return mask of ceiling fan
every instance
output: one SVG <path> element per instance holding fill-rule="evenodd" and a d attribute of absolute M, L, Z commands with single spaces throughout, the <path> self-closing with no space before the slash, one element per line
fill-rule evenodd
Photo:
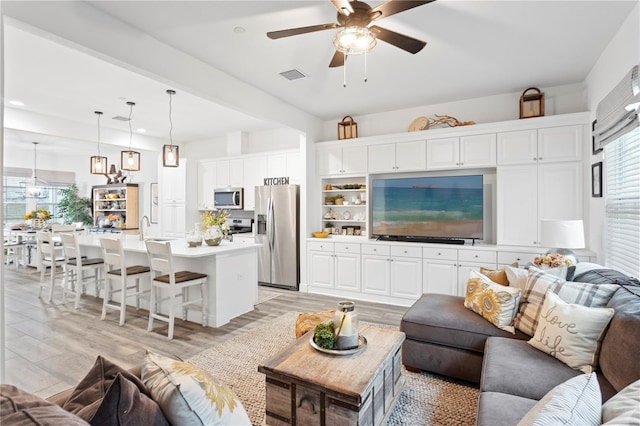
<path fill-rule="evenodd" d="M 337 17 L 338 23 L 332 23 L 268 32 L 267 36 L 272 39 L 276 39 L 335 28 L 344 28 L 337 35 L 334 41 L 336 51 L 328 67 L 343 67 L 346 55 L 365 53 L 375 46 L 377 38 L 410 53 L 415 54 L 422 50 L 426 42 L 374 25 L 369 27 L 370 23 L 395 14 L 429 3 L 436 0 L 416 1 L 403 1 L 389 0 L 374 8 L 363 2 L 356 0 L 351 1 L 343 0 L 330 0 L 338 12 Z M 349 47 L 343 43 L 356 41 Z M 342 40 L 343 35 L 346 39 Z"/>

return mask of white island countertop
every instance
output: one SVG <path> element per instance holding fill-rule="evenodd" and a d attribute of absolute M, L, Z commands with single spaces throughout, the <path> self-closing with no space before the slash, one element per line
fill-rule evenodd
<path fill-rule="evenodd" d="M 223 240 L 219 246 L 209 246 L 189 247 L 184 238 L 166 238 L 150 236 L 146 239 L 162 242 L 170 242 L 175 270 L 186 270 L 207 274 L 208 324 L 213 327 L 220 327 L 236 317 L 253 310 L 257 297 L 258 282 L 257 271 L 257 249 L 261 244 L 242 242 L 231 242 Z M 100 238 L 117 238 L 122 240 L 128 265 L 149 265 L 145 242 L 139 239 L 139 235 L 115 234 L 92 234 L 79 236 L 78 241 L 84 255 L 91 257 L 102 257 Z M 188 321 L 200 322 L 199 312 L 189 310 Z M 160 301 L 160 311 L 166 314 L 169 306 Z M 142 307 L 148 309 L 147 301 L 143 299 Z"/>

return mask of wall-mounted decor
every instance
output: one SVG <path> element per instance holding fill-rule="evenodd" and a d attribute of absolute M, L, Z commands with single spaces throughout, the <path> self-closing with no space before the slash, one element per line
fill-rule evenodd
<path fill-rule="evenodd" d="M 473 121 L 465 121 L 463 122 L 454 117 L 446 115 L 441 115 L 435 114 L 435 118 L 429 119 L 429 122 L 427 128 L 439 126 L 456 127 L 461 126 L 474 125 L 477 124 Z"/>
<path fill-rule="evenodd" d="M 358 137 L 358 126 L 351 116 L 345 116 L 342 121 L 338 123 L 338 140 L 356 138 Z"/>
<path fill-rule="evenodd" d="M 150 198 L 151 202 L 150 209 L 150 223 L 158 223 L 158 183 L 150 183 Z"/>
<path fill-rule="evenodd" d="M 603 192 L 602 189 L 603 178 L 602 177 L 602 168 L 603 162 L 598 162 L 592 165 L 592 197 L 602 197 Z"/>
<path fill-rule="evenodd" d="M 597 120 L 594 120 L 592 123 L 592 154 L 594 155 L 602 151 L 603 149 L 602 147 L 596 144 L 595 132 L 595 128 Z"/>
<path fill-rule="evenodd" d="M 544 94 L 538 88 L 532 87 L 526 89 L 520 97 L 520 119 L 544 116 Z"/>

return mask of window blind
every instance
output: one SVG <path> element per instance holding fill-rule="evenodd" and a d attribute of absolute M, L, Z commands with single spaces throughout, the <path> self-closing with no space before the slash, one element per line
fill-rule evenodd
<path fill-rule="evenodd" d="M 606 145 L 604 152 L 605 174 L 605 217 L 606 225 L 605 248 L 605 265 L 635 277 L 640 277 L 640 126 L 634 130 Z"/>

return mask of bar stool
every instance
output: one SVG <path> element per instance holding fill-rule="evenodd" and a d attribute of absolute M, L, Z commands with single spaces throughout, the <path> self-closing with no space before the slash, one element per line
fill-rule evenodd
<path fill-rule="evenodd" d="M 150 267 L 140 265 L 126 266 L 126 261 L 121 239 L 101 238 L 100 240 L 106 272 L 106 276 L 104 289 L 102 315 L 101 320 L 105 320 L 107 309 L 112 309 L 120 311 L 119 325 L 123 326 L 125 322 L 126 304 L 127 298 L 135 296 L 136 300 L 136 309 L 139 309 L 139 302 L 142 295 L 150 293 L 150 290 L 140 290 L 140 279 L 146 277 L 150 277 Z M 120 292 L 120 305 L 112 303 L 112 297 L 114 292 Z M 112 280 L 120 283 L 119 287 L 110 285 Z M 132 285 L 126 286 L 129 279 L 135 281 Z"/>
<path fill-rule="evenodd" d="M 63 298 L 64 303 L 66 303 L 66 294 L 70 293 L 74 295 L 75 301 L 74 308 L 78 309 L 81 295 L 86 289 L 86 280 L 93 278 L 95 285 L 95 296 L 99 297 L 100 288 L 103 280 L 102 276 L 102 272 L 104 268 L 104 261 L 100 258 L 87 258 L 82 256 L 78 242 L 75 234 L 70 234 L 65 233 L 60 234 L 65 258 L 64 263 Z M 89 270 L 93 270 L 95 275 L 85 276 L 84 272 Z"/>
<path fill-rule="evenodd" d="M 173 339 L 175 316 L 174 311 L 177 306 L 182 307 L 182 317 L 186 322 L 188 307 L 192 307 L 202 312 L 202 324 L 204 328 L 207 324 L 207 274 L 188 271 L 175 272 L 172 259 L 171 247 L 169 242 L 165 243 L 160 242 L 146 241 L 146 245 L 150 267 L 153 272 L 151 283 L 151 297 L 150 301 L 148 331 L 152 331 L 154 318 L 168 323 L 168 338 Z M 200 298 L 188 299 L 188 287 L 200 286 Z M 158 313 L 158 303 L 169 300 L 169 316 Z M 163 299 L 158 299 L 158 289 L 168 289 L 170 295 Z"/>
<path fill-rule="evenodd" d="M 40 272 L 40 288 L 38 297 L 42 297 L 42 289 L 48 287 L 49 294 L 47 300 L 50 304 L 52 302 L 55 280 L 56 270 L 58 265 L 63 265 L 65 258 L 59 253 L 59 249 L 56 249 L 52 233 L 44 231 L 40 231 L 36 233 L 36 240 L 38 260 L 38 268 Z M 50 271 L 50 279 L 48 285 L 45 281 L 45 276 L 48 267 Z"/>

